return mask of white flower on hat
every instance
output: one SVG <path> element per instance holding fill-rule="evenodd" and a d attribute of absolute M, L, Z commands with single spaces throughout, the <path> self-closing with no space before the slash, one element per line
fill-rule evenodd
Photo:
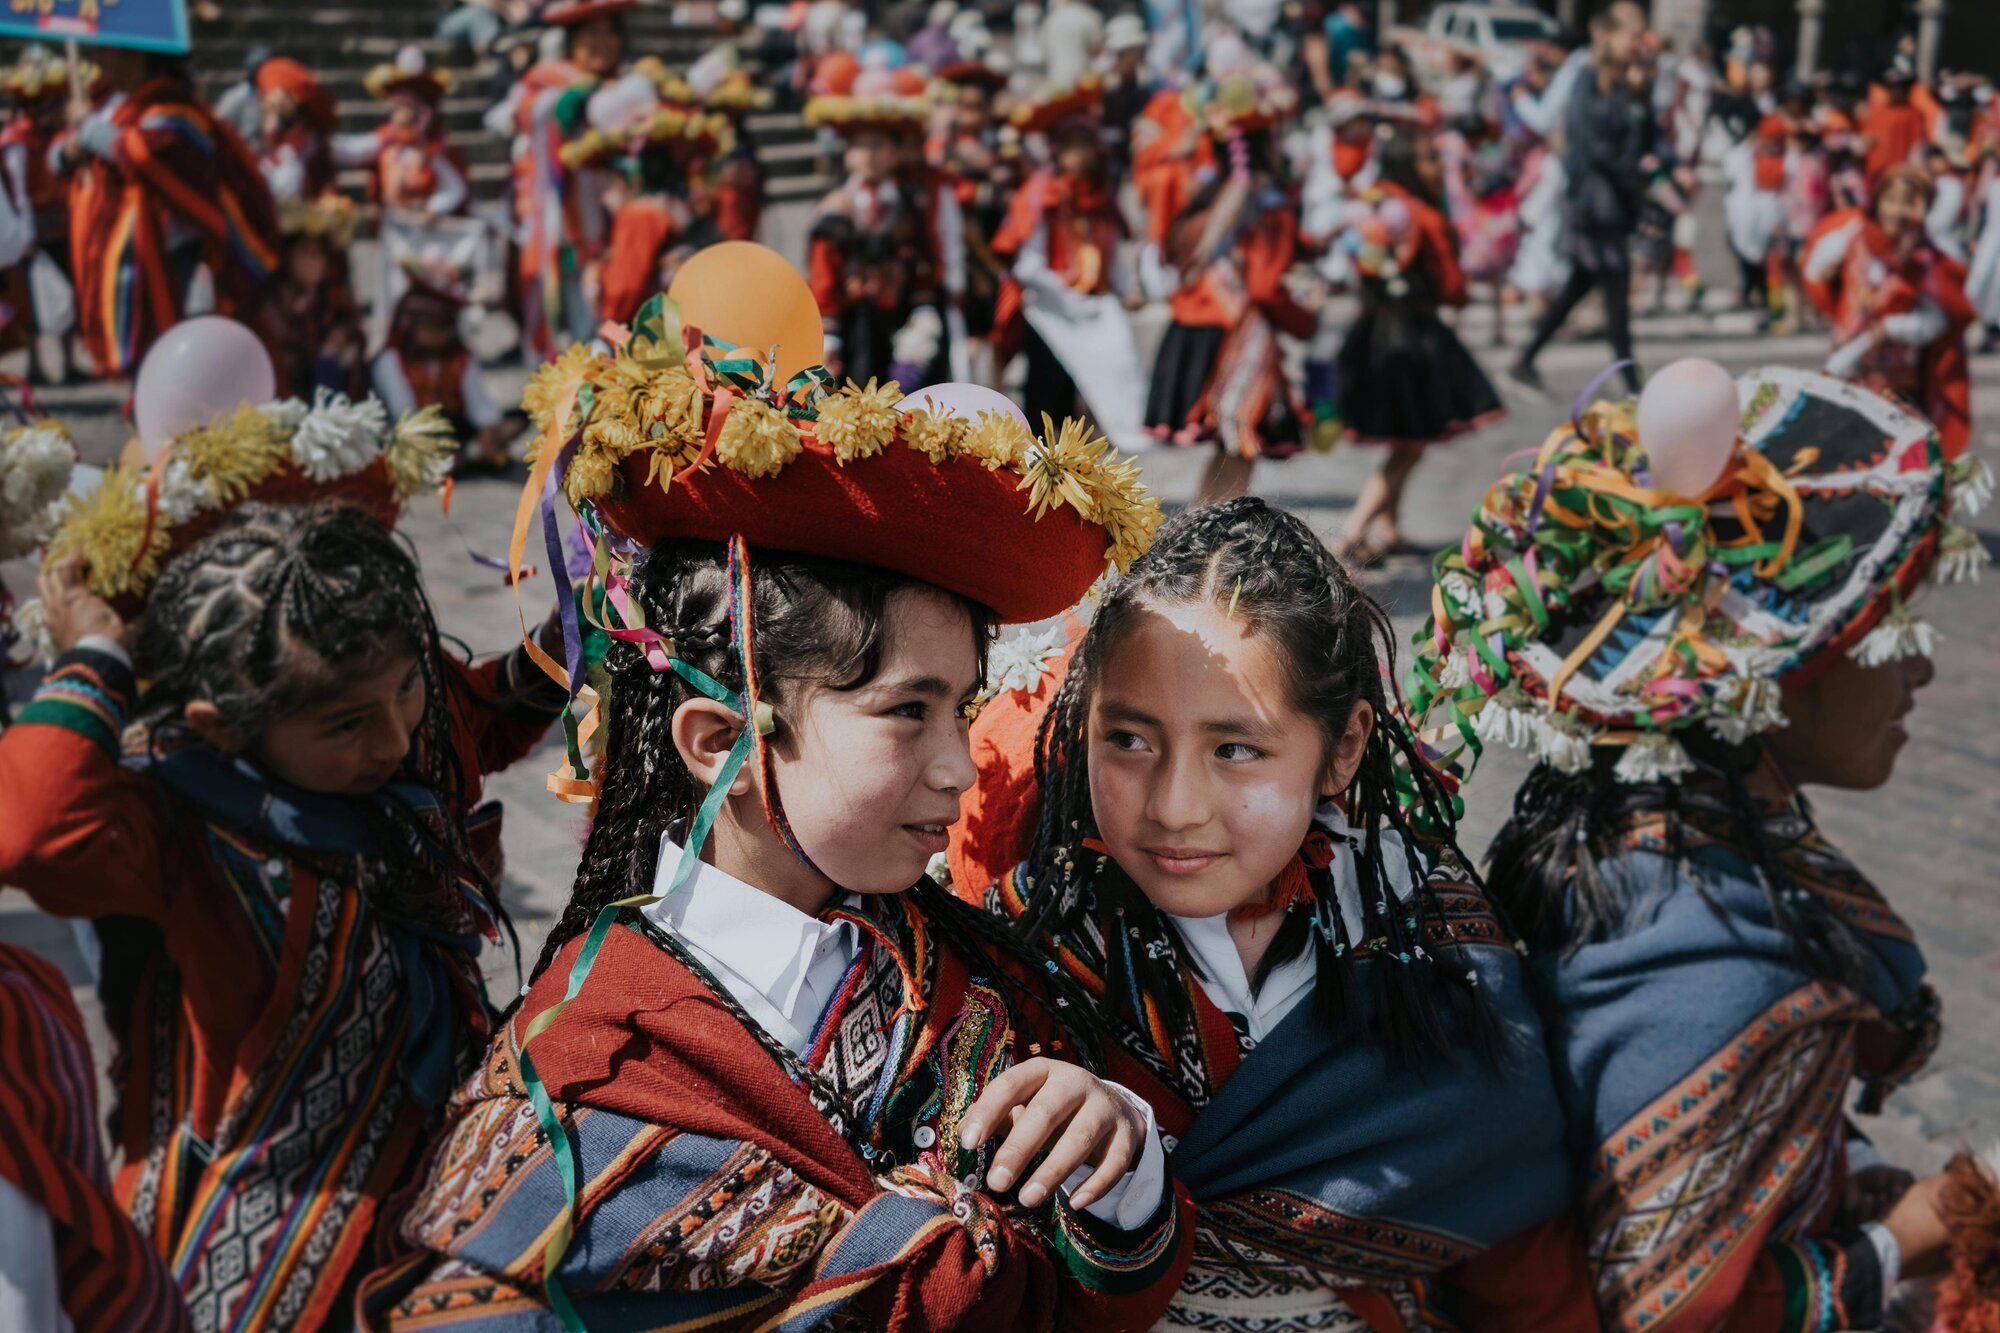
<path fill-rule="evenodd" d="M 1534 744 L 1538 733 L 1536 716 L 1529 708 L 1530 701 L 1517 685 L 1511 684 L 1489 699 L 1473 720 L 1475 734 L 1489 744 L 1502 744 L 1512 748 L 1527 748 Z"/>
<path fill-rule="evenodd" d="M 356 404 L 344 395 L 322 389 L 298 427 L 292 442 L 293 460 L 300 470 L 315 481 L 330 481 L 359 471 L 378 455 L 388 426 L 386 407 L 371 396 Z"/>
<path fill-rule="evenodd" d="M 1645 733 L 1630 744 L 1615 766 L 1614 773 L 1623 783 L 1638 784 L 1673 781 L 1695 770 L 1694 761 L 1680 745 L 1669 736 L 1659 733 Z"/>
<path fill-rule="evenodd" d="M 1024 629 L 995 644 L 989 656 L 989 690 L 995 695 L 1010 690 L 1034 691 L 1043 679 L 1048 661 L 1061 652 L 1065 638 L 1063 625 L 1059 620 L 1041 630 Z"/>
<path fill-rule="evenodd" d="M 1538 758 L 1565 774 L 1581 773 L 1591 765 L 1591 735 L 1584 725 L 1565 713 L 1553 713 L 1535 720 L 1535 750 Z"/>
<path fill-rule="evenodd" d="M 1937 634 L 1931 625 L 1904 607 L 1899 606 L 1874 627 L 1851 651 L 1851 656 L 1863 667 L 1876 667 L 1907 658 L 1932 656 Z"/>
<path fill-rule="evenodd" d="M 1709 730 L 1727 744 L 1739 745 L 1755 735 L 1789 725 L 1782 709 L 1782 689 L 1775 680 L 1765 676 L 1747 676 L 1723 699 L 1728 711 L 1715 713 L 1705 720 Z"/>

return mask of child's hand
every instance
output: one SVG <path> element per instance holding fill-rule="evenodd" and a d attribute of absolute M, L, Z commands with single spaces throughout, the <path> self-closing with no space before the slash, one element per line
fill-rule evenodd
<path fill-rule="evenodd" d="M 1078 1066 L 1038 1056 L 1013 1066 L 991 1082 L 968 1110 L 961 1131 L 961 1146 L 971 1150 L 988 1141 L 1003 1125 L 1009 1127 L 987 1173 L 987 1185 L 994 1193 L 1006 1192 L 1045 1148 L 1047 1156 L 1015 1193 L 1022 1206 L 1038 1207 L 1081 1166 L 1092 1163 L 1098 1169 L 1070 1195 L 1071 1207 L 1082 1208 L 1102 1197 L 1137 1163 L 1145 1146 L 1146 1122 L 1142 1113 L 1108 1084 Z"/>
<path fill-rule="evenodd" d="M 44 624 L 59 653 L 69 652 L 86 636 L 100 635 L 128 645 L 132 629 L 108 603 L 90 590 L 84 577 L 82 557 L 72 556 L 42 571 L 38 577 L 38 589 L 43 608 Z"/>

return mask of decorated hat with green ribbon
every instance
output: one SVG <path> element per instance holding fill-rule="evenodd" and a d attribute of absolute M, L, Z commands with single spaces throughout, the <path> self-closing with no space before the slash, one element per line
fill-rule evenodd
<path fill-rule="evenodd" d="M 1948 462 L 1928 420 L 1862 386 L 1801 370 L 1769 367 L 1736 380 L 1736 434 L 1713 466 L 1697 467 L 1695 495 L 1663 485 L 1663 477 L 1689 475 L 1684 457 L 1649 457 L 1639 403 L 1598 401 L 1552 434 L 1529 463 L 1506 473 L 1489 489 L 1464 540 L 1435 559 L 1431 621 L 1421 637 L 1407 692 L 1430 744 L 1453 756 L 1503 742 L 1569 772 L 1587 768 L 1597 747 L 1618 747 L 1615 775 L 1630 783 L 1672 779 L 1694 767 L 1678 737 L 1698 727 L 1733 745 L 1785 724 L 1782 697 L 1845 652 L 1868 666 L 1930 652 L 1933 634 L 1908 605 L 1921 583 L 1975 579 L 1988 554 L 1973 534 L 1951 521 L 1973 513 L 1992 493 L 1991 471 L 1971 456 Z"/>

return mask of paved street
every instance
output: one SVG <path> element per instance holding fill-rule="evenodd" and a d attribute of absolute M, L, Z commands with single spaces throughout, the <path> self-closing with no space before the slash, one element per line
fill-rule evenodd
<path fill-rule="evenodd" d="M 1883 793 L 1820 795 L 1822 820 L 1911 922 L 1929 955 L 1946 1008 L 1947 1034 L 1940 1057 L 1927 1074 L 1866 1128 L 1893 1160 L 1912 1167 L 1933 1168 L 1960 1141 L 1984 1145 L 2000 1131 L 2000 815 L 2000 706 L 1992 665 L 2000 659 L 2000 607 L 1991 582 L 1934 597 L 1925 608 L 1941 632 L 1937 678 L 1922 700 L 1896 781 Z M 421 553 L 442 625 L 481 654 L 505 649 L 519 634 L 512 592 L 466 555 L 466 547 L 497 553 L 506 544 L 518 483 L 479 479 L 460 484 L 449 520 L 427 505 L 405 523 Z M 1542 364 L 1560 405 L 1517 405 L 1508 422 L 1433 453 L 1416 475 L 1406 523 L 1412 539 L 1441 543 L 1455 538 L 1506 454 L 1537 445 L 1608 356 L 1601 342 L 1557 345 Z M 582 832 L 581 814 L 543 794 L 543 776 L 559 756 L 559 739 L 488 788 L 507 802 L 508 899 L 530 960 L 566 895 Z M 1702 318 L 1669 316 L 1641 322 L 1641 358 L 1649 367 L 1696 352 L 1739 370 L 1768 361 L 1815 364 L 1825 350 L 1820 336 L 1756 337 L 1738 320 L 1713 337 Z M 1325 537 L 1332 538 L 1377 453 L 1347 448 L 1259 468 L 1257 491 L 1304 513 Z M 1521 765 L 1509 754 L 1494 752 L 1470 788 L 1469 847 L 1478 853 L 1502 818 Z M 80 979 L 80 960 L 64 926 L 37 917 L 18 894 L 0 894 L 0 936 L 44 947 Z M 1423 561 L 1397 560 L 1369 580 L 1407 637 L 1421 621 L 1429 584 Z M 1167 451 L 1145 458 L 1146 480 L 1172 504 L 1187 502 L 1204 457 Z M 2000 357 L 1976 361 L 1981 450 L 2000 454 Z M 522 590 L 531 624 L 547 609 L 546 579 L 527 582 Z M 2000 509 L 1977 522 L 1989 547 L 2000 551 Z M 117 434 L 107 416 L 93 430 L 93 452 L 102 452 Z M 511 963 L 492 968 L 496 996 L 515 985 Z M 1501 364 L 1482 333 L 1473 342 L 1492 365 Z M 496 390 L 518 391 L 519 373 L 496 378 Z M 1729 270 L 1711 255 L 1710 277 L 1720 283 Z M 797 236 L 796 216 L 783 219 L 785 236 Z"/>

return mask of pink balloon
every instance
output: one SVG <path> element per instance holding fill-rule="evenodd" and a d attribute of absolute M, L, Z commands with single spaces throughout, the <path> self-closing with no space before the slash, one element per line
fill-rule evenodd
<path fill-rule="evenodd" d="M 902 399 L 895 409 L 900 412 L 926 411 L 936 415 L 950 415 L 973 419 L 981 412 L 997 412 L 1014 418 L 1033 429 L 1022 409 L 1009 397 L 983 385 L 965 382 L 949 382 L 925 387 Z"/>
<path fill-rule="evenodd" d="M 139 370 L 134 393 L 134 419 L 147 460 L 157 458 L 177 435 L 243 403 L 262 404 L 276 397 L 275 373 L 268 351 L 254 332 L 238 322 L 217 315 L 186 320 L 168 329 L 149 350 Z"/>
<path fill-rule="evenodd" d="M 1738 433 L 1741 408 L 1735 382 L 1724 367 L 1703 358 L 1686 358 L 1668 364 L 1649 379 L 1639 399 L 1636 423 L 1639 443 L 1647 456 L 1654 488 L 1682 496 L 1698 496 L 1708 490 L 1722 472 L 1732 453 Z"/>

